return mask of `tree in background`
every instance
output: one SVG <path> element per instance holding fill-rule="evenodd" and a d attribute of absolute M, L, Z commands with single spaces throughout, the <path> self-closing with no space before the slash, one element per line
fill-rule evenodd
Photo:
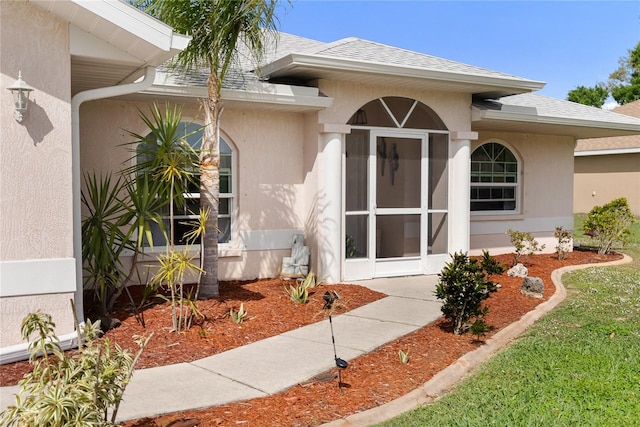
<path fill-rule="evenodd" d="M 610 74 L 608 83 L 598 83 L 593 87 L 579 86 L 572 90 L 568 93 L 567 100 L 596 107 L 601 108 L 609 95 L 610 94 L 618 104 L 622 105 L 640 99 L 640 41 L 634 48 L 629 50 L 628 55 L 619 59 L 619 68 Z"/>
<path fill-rule="evenodd" d="M 619 60 L 619 68 L 609 76 L 609 84 L 612 97 L 621 105 L 635 101 L 640 99 L 640 41 L 634 49 L 628 51 L 628 56 L 624 57 Z"/>
<path fill-rule="evenodd" d="M 601 108 L 604 104 L 609 95 L 609 93 L 604 84 L 597 84 L 596 86 L 592 87 L 579 86 L 568 93 L 567 100 L 570 101 L 599 108 Z"/>
<path fill-rule="evenodd" d="M 277 20 L 275 16 L 277 0 L 143 0 L 137 3 L 143 6 L 145 11 L 164 22 L 178 32 L 192 37 L 188 47 L 176 56 L 175 65 L 186 72 L 199 70 L 206 67 L 208 98 L 200 100 L 206 117 L 200 157 L 200 194 L 201 208 L 209 213 L 204 236 L 204 251 L 203 268 L 205 272 L 200 289 L 200 298 L 219 297 L 218 277 L 218 236 L 219 166 L 220 162 L 219 143 L 220 120 L 223 110 L 221 91 L 226 76 L 237 62 L 241 53 L 253 59 L 255 64 L 259 64 L 265 50 L 267 40 L 275 39 Z"/>

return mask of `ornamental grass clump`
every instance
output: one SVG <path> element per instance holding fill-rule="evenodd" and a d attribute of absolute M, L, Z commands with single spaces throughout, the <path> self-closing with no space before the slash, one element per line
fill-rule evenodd
<path fill-rule="evenodd" d="M 488 279 L 488 274 L 477 259 L 470 259 L 466 253 L 461 252 L 452 254 L 452 261 L 447 263 L 439 275 L 439 281 L 437 285 L 435 294 L 437 298 L 443 300 L 441 310 L 445 318 L 452 322 L 454 334 L 460 335 L 468 330 L 472 319 L 479 319 L 488 313 L 488 307 L 482 305 L 483 301 L 489 297 L 491 293 L 497 291 L 498 287 L 495 283 Z"/>
<path fill-rule="evenodd" d="M 29 314 L 22 322 L 21 333 L 24 339 L 28 340 L 35 334 L 35 339 L 29 343 L 30 361 L 33 365 L 33 371 L 25 375 L 19 383 L 21 390 L 16 396 L 16 403 L 0 413 L 0 425 L 7 426 L 115 426 L 115 420 L 125 389 L 133 374 L 135 364 L 151 337 L 137 339 L 139 350 L 135 356 L 117 345 L 112 347 L 108 339 L 99 344 L 95 339 L 99 331 L 99 321 L 94 323 L 87 322 L 82 328 L 86 346 L 70 357 L 62 351 L 57 337 L 54 333 L 55 324 L 49 314 L 38 312 Z"/>

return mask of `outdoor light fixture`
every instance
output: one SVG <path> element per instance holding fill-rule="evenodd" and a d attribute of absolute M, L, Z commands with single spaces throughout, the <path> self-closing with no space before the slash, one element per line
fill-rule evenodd
<path fill-rule="evenodd" d="M 14 119 L 20 123 L 22 123 L 26 115 L 28 107 L 28 103 L 30 94 L 34 89 L 22 80 L 21 71 L 19 71 L 18 81 L 17 79 L 14 84 L 8 87 L 7 89 L 12 92 L 15 108 L 14 113 Z"/>
<path fill-rule="evenodd" d="M 334 291 L 331 292 L 327 291 L 323 296 L 324 304 L 322 309 L 329 310 L 329 320 L 331 331 L 334 354 L 334 359 L 336 366 L 338 369 L 338 383 L 340 391 L 342 390 L 341 370 L 348 368 L 348 362 L 341 358 L 337 357 L 336 351 L 335 338 L 333 330 L 331 311 L 330 311 L 334 302 L 339 299 L 339 295 Z"/>

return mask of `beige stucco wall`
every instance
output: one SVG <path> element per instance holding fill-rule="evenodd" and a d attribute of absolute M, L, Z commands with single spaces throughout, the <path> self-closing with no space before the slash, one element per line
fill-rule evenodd
<path fill-rule="evenodd" d="M 567 230 L 573 230 L 572 205 L 573 183 L 573 138 L 569 137 L 542 135 L 532 135 L 513 133 L 480 132 L 478 140 L 471 145 L 472 152 L 480 144 L 490 141 L 500 142 L 509 147 L 521 161 L 521 210 L 520 214 L 488 215 L 471 214 L 471 253 L 477 254 L 483 249 L 487 249 L 492 253 L 512 252 L 513 248 L 506 233 L 508 229 L 532 233 L 540 243 L 546 245 L 544 252 L 554 252 L 557 242 L 553 236 L 556 227 L 561 226 Z"/>
<path fill-rule="evenodd" d="M 279 273 L 283 256 L 291 254 L 289 249 L 264 250 L 257 241 L 262 235 L 267 236 L 271 233 L 285 233 L 290 230 L 304 230 L 309 207 L 302 191 L 305 175 L 302 161 L 305 120 L 302 114 L 253 110 L 242 111 L 227 109 L 223 112 L 222 131 L 226 140 L 235 146 L 238 158 L 236 175 L 237 225 L 235 240 L 228 248 L 222 247 L 218 275 L 222 279 L 250 279 L 258 277 L 273 277 Z M 126 130 L 145 135 L 149 131 L 139 118 L 136 106 L 148 113 L 148 104 L 114 100 L 86 102 L 81 108 L 81 161 L 83 172 L 117 172 L 124 166 L 129 166 L 131 154 L 122 144 L 133 140 Z M 199 108 L 195 104 L 184 105 L 183 119 L 199 121 Z"/>
<path fill-rule="evenodd" d="M 629 153 L 625 154 L 586 156 L 575 156 L 574 193 L 574 203 L 573 210 L 577 213 L 587 213 L 595 206 L 601 206 L 619 197 L 626 197 L 632 212 L 636 215 L 640 215 L 640 153 Z"/>
<path fill-rule="evenodd" d="M 54 315 L 58 335 L 74 331 L 69 299 L 74 295 L 68 292 L 58 293 L 56 286 L 64 289 L 75 288 L 75 280 L 69 259 L 73 257 L 72 238 L 71 139 L 70 79 L 69 33 L 67 25 L 40 9 L 25 2 L 1 2 L 0 7 L 0 85 L 1 89 L 0 118 L 0 234 L 1 290 L 0 306 L 2 330 L 2 346 L 20 343 L 19 323 L 28 312 L 40 309 Z M 21 124 L 13 119 L 13 100 L 6 88 L 15 82 L 21 70 L 23 80 L 33 88 L 27 116 Z M 62 283 L 48 283 L 48 271 L 42 265 L 68 271 Z M 34 296 L 43 291 L 46 295 Z M 15 296 L 16 292 L 26 296 Z"/>

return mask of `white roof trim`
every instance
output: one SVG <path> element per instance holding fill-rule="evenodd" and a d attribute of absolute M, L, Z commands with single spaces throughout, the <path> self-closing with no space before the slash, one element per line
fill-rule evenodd
<path fill-rule="evenodd" d="M 608 149 L 596 150 L 590 150 L 578 151 L 574 152 L 574 157 L 590 156 L 601 155 L 605 155 L 628 154 L 633 154 L 640 153 L 640 147 L 633 148 Z"/>
<path fill-rule="evenodd" d="M 640 132 L 640 127 L 636 124 L 624 123 L 607 121 L 553 116 L 544 116 L 538 115 L 537 111 L 533 113 L 535 109 L 523 112 L 490 110 L 480 109 L 474 106 L 472 109 L 472 121 L 493 120 L 507 122 L 521 122 L 561 126 L 579 127 L 620 130 L 634 132 Z"/>
<path fill-rule="evenodd" d="M 333 98 L 321 96 L 317 88 L 255 82 L 248 85 L 246 89 L 241 90 L 231 89 L 222 89 L 221 98 L 225 105 L 231 105 L 235 103 L 246 103 L 278 106 L 301 110 L 316 110 L 330 107 L 333 103 Z M 198 86 L 186 86 L 155 84 L 139 94 L 158 96 L 172 96 L 192 98 L 208 98 L 207 88 Z"/>
<path fill-rule="evenodd" d="M 546 86 L 544 82 L 525 79 L 493 76 L 485 76 L 469 73 L 436 70 L 392 64 L 386 64 L 369 61 L 363 61 L 318 55 L 300 54 L 292 53 L 261 68 L 261 72 L 267 79 L 272 74 L 276 73 L 288 68 L 305 67 L 338 71 L 343 72 L 370 73 L 403 77 L 425 79 L 438 81 L 488 86 L 502 89 L 507 88 L 512 89 L 516 92 L 526 92 L 539 90 Z"/>

